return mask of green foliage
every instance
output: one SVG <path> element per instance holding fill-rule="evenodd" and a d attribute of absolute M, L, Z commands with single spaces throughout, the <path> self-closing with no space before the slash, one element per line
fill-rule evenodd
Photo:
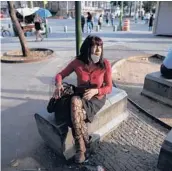
<path fill-rule="evenodd" d="M 143 7 L 146 13 L 147 12 L 154 12 L 155 11 L 154 8 L 156 6 L 157 2 L 155 1 L 143 1 Z"/>

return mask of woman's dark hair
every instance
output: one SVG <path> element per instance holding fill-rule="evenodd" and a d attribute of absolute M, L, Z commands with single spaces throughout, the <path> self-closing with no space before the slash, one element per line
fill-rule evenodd
<path fill-rule="evenodd" d="M 105 65 L 103 59 L 103 42 L 101 38 L 97 36 L 93 36 L 89 35 L 84 41 L 80 49 L 80 54 L 81 55 L 77 56 L 77 59 L 81 60 L 83 63 L 88 64 L 92 61 L 91 56 L 91 49 L 93 45 L 96 45 L 101 46 L 102 50 L 102 51 L 99 62 L 95 64 L 102 69 L 106 68 L 105 67 Z"/>

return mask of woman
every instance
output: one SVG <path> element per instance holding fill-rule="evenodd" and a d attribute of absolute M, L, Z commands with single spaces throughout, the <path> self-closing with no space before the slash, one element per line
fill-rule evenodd
<path fill-rule="evenodd" d="M 71 100 L 69 105 L 70 109 L 70 114 L 72 126 L 72 130 L 75 141 L 76 150 L 75 161 L 77 163 L 82 163 L 85 161 L 85 157 L 86 147 L 89 147 L 89 139 L 86 122 L 92 122 L 95 114 L 102 108 L 105 103 L 106 99 L 106 94 L 111 93 L 112 89 L 111 66 L 108 60 L 103 58 L 103 42 L 100 37 L 94 36 L 88 36 L 83 43 L 80 50 L 80 55 L 75 58 L 66 68 L 56 75 L 56 95 L 63 91 L 62 80 L 73 72 L 75 72 L 77 76 L 77 86 L 80 87 L 86 86 L 87 88 L 82 96 L 78 96 L 74 95 L 71 96 Z"/>
<path fill-rule="evenodd" d="M 85 18 L 84 15 L 81 15 L 81 23 L 82 33 L 84 33 Z"/>
<path fill-rule="evenodd" d="M 106 17 L 106 23 L 108 26 L 109 22 L 109 14 L 107 12 Z"/>
<path fill-rule="evenodd" d="M 169 51 L 166 57 L 163 62 L 163 64 L 162 64 L 160 69 L 161 71 L 162 76 L 163 76 L 168 79 L 172 79 L 172 49 L 170 50 Z"/>
<path fill-rule="evenodd" d="M 152 14 L 149 20 L 149 31 L 153 30 L 152 29 L 153 23 L 153 14 Z"/>
<path fill-rule="evenodd" d="M 87 11 L 87 33 L 89 29 L 90 32 L 90 34 L 93 28 L 92 25 L 93 24 L 92 21 L 92 16 L 89 11 L 88 13 Z"/>
<path fill-rule="evenodd" d="M 43 37 L 40 32 L 41 28 L 41 25 L 42 21 L 38 14 L 36 14 L 34 20 L 35 27 L 36 33 L 35 31 L 36 36 L 36 40 L 37 42 L 39 37 L 40 37 L 42 42 L 43 38 Z"/>
<path fill-rule="evenodd" d="M 102 13 L 99 17 L 98 21 L 98 25 L 99 25 L 101 31 L 102 27 L 103 20 Z"/>

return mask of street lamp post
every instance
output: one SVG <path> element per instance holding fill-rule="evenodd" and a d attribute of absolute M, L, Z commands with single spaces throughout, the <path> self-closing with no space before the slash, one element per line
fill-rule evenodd
<path fill-rule="evenodd" d="M 82 39 L 81 34 L 81 1 L 75 1 L 75 21 L 76 35 L 76 55 L 78 56 L 80 52 L 81 40 Z"/>
<path fill-rule="evenodd" d="M 67 15 L 66 13 L 68 19 L 68 1 L 65 2 L 67 2 L 66 6 L 67 4 L 66 9 L 66 11 Z"/>
<path fill-rule="evenodd" d="M 118 29 L 120 31 L 122 31 L 122 25 L 123 11 L 123 1 L 121 1 L 121 6 L 120 13 L 120 17 Z"/>

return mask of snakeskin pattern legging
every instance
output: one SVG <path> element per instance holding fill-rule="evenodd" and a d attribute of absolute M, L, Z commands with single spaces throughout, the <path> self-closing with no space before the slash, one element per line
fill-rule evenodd
<path fill-rule="evenodd" d="M 72 127 L 73 131 L 73 135 L 75 140 L 82 141 L 82 139 L 85 143 L 85 145 L 86 147 L 89 143 L 89 139 L 87 125 L 85 121 L 86 119 L 86 111 L 84 110 L 82 101 L 80 97 L 78 96 L 73 96 L 71 100 L 71 117 L 73 128 Z"/>

